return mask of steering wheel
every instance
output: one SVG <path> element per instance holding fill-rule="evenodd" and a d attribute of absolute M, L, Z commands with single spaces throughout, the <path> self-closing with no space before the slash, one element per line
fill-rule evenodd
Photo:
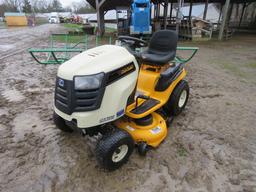
<path fill-rule="evenodd" d="M 147 47 L 148 43 L 145 41 L 138 38 L 133 37 L 129 36 L 119 36 L 118 39 L 119 41 L 123 42 L 123 43 L 128 45 L 130 48 L 134 49 L 136 48 Z"/>

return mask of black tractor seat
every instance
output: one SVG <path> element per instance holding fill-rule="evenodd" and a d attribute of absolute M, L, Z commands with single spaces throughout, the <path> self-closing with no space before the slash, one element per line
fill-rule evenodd
<path fill-rule="evenodd" d="M 159 65 L 161 66 L 166 64 L 174 59 L 176 55 L 176 50 L 177 46 L 178 36 L 176 32 L 171 30 L 161 30 L 156 32 L 155 32 L 151 38 L 149 43 L 149 47 L 144 51 L 137 55 L 136 55 L 139 61 L 146 64 L 155 65 Z"/>

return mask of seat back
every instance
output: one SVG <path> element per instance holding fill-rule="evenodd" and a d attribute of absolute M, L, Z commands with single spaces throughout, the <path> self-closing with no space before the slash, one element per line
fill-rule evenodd
<path fill-rule="evenodd" d="M 154 33 L 150 40 L 149 45 L 148 51 L 152 53 L 159 54 L 163 55 L 172 52 L 176 53 L 177 44 L 178 38 L 176 31 L 168 30 L 161 30 Z M 175 53 L 174 55 L 176 55 Z"/>

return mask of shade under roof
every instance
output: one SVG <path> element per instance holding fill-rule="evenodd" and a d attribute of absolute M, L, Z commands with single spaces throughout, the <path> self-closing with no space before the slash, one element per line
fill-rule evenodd
<path fill-rule="evenodd" d="M 130 6 L 133 0 L 105 0 L 105 1 L 102 6 L 102 9 L 107 11 L 108 10 L 116 9 L 116 7 L 125 7 Z M 230 0 L 231 3 L 237 3 L 252 2 L 256 2 L 256 0 Z M 191 1 L 194 3 L 204 3 L 207 1 L 205 0 L 184 0 L 185 3 L 190 3 Z M 226 0 L 209 0 L 209 3 L 222 3 L 224 4 Z M 88 3 L 95 8 L 96 8 L 96 5 L 95 0 L 87 0 Z M 161 3 L 167 1 L 165 0 L 151 0 L 152 3 Z M 167 0 L 170 4 L 170 2 L 176 3 L 179 1 L 177 0 Z"/>

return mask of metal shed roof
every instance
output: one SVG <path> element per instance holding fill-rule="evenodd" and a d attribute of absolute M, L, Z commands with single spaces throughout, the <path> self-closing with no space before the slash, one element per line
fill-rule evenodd
<path fill-rule="evenodd" d="M 25 13 L 15 12 L 6 12 L 5 11 L 4 16 L 26 16 Z"/>
<path fill-rule="evenodd" d="M 108 10 L 115 9 L 115 8 L 120 6 L 121 7 L 130 6 L 133 0 L 102 0 L 99 2 L 105 1 L 102 6 L 103 11 L 104 10 Z M 252 2 L 256 2 L 256 0 L 230 0 L 232 4 L 233 3 L 237 3 Z M 196 3 L 204 3 L 207 1 L 205 0 L 184 0 L 185 3 L 191 3 L 189 2 Z M 224 4 L 226 0 L 209 0 L 209 3 L 222 3 Z M 87 0 L 88 3 L 95 8 L 96 8 L 96 4 L 95 0 Z M 164 0 L 151 0 L 151 2 L 156 3 L 161 3 L 166 1 Z M 169 3 L 174 2 L 172 3 L 176 3 L 179 1 L 177 0 L 167 0 Z"/>

